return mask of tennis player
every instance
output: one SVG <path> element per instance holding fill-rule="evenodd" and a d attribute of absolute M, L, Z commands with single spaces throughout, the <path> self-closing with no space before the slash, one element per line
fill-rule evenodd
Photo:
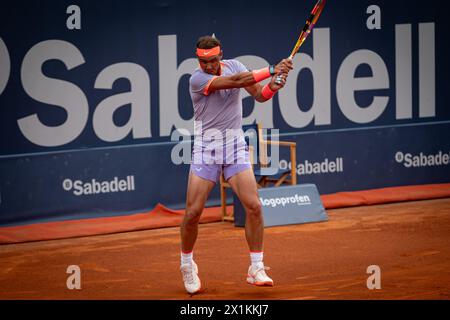
<path fill-rule="evenodd" d="M 223 54 L 220 41 L 213 36 L 205 36 L 198 39 L 196 53 L 200 65 L 193 73 L 190 79 L 190 93 L 194 109 L 194 124 L 195 138 L 187 190 L 186 210 L 180 230 L 181 236 L 181 271 L 185 287 L 188 293 L 194 294 L 201 290 L 201 283 L 198 273 L 198 268 L 193 259 L 193 249 L 197 238 L 199 220 L 210 192 L 219 180 L 222 172 L 246 210 L 245 236 L 249 247 L 251 264 L 248 270 L 247 283 L 258 286 L 273 286 L 273 280 L 266 274 L 263 259 L 263 241 L 264 225 L 260 201 L 258 195 L 256 182 L 248 156 L 248 151 L 242 131 L 242 101 L 240 95 L 240 87 L 244 89 L 260 103 L 272 98 L 285 84 L 288 72 L 292 69 L 292 61 L 286 58 L 276 65 L 268 66 L 259 70 L 249 71 L 243 64 L 236 60 L 222 60 Z M 209 150 L 211 138 L 205 133 L 209 131 L 223 134 L 223 145 L 214 151 Z M 228 130 L 240 133 L 230 149 L 229 141 L 225 138 Z M 271 78 L 271 82 L 263 86 L 258 82 Z"/>

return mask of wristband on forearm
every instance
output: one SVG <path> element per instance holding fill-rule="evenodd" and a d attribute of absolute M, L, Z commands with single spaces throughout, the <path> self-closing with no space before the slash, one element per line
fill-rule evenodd
<path fill-rule="evenodd" d="M 261 95 L 267 100 L 271 99 L 275 94 L 278 91 L 272 91 L 269 86 L 269 84 L 266 84 L 261 91 Z"/>
<path fill-rule="evenodd" d="M 272 64 L 271 66 L 263 68 L 258 70 L 254 70 L 252 73 L 255 81 L 257 83 L 266 79 L 270 77 L 275 74 L 274 66 Z"/>

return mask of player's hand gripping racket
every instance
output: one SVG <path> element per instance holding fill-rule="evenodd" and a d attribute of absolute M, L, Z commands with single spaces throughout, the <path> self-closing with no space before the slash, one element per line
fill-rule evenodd
<path fill-rule="evenodd" d="M 305 24 L 295 45 L 289 57 L 292 60 L 295 55 L 299 50 L 299 49 L 311 32 L 315 25 L 318 19 L 322 12 L 326 2 L 326 0 L 318 0 Z M 278 79 L 282 76 L 278 76 L 275 82 L 278 84 L 281 84 L 281 79 Z"/>

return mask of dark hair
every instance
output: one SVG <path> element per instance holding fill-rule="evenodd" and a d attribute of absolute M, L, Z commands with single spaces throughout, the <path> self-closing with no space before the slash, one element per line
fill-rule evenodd
<path fill-rule="evenodd" d="M 217 46 L 221 46 L 221 45 L 220 41 L 216 38 L 211 36 L 203 36 L 198 39 L 198 41 L 196 47 L 202 49 L 209 49 L 213 48 Z"/>

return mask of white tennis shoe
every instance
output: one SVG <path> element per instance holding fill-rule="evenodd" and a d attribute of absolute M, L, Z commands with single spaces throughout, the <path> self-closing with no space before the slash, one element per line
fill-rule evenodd
<path fill-rule="evenodd" d="M 247 279 L 247 283 L 258 286 L 272 286 L 274 285 L 273 280 L 269 277 L 267 275 L 265 271 L 271 269 L 268 267 L 254 267 L 250 266 L 248 272 Z"/>
<path fill-rule="evenodd" d="M 184 285 L 188 293 L 193 294 L 198 293 L 201 289 L 201 282 L 199 277 L 198 276 L 198 267 L 196 263 L 192 261 L 192 264 L 187 264 L 181 265 L 180 269 L 182 274 Z"/>

